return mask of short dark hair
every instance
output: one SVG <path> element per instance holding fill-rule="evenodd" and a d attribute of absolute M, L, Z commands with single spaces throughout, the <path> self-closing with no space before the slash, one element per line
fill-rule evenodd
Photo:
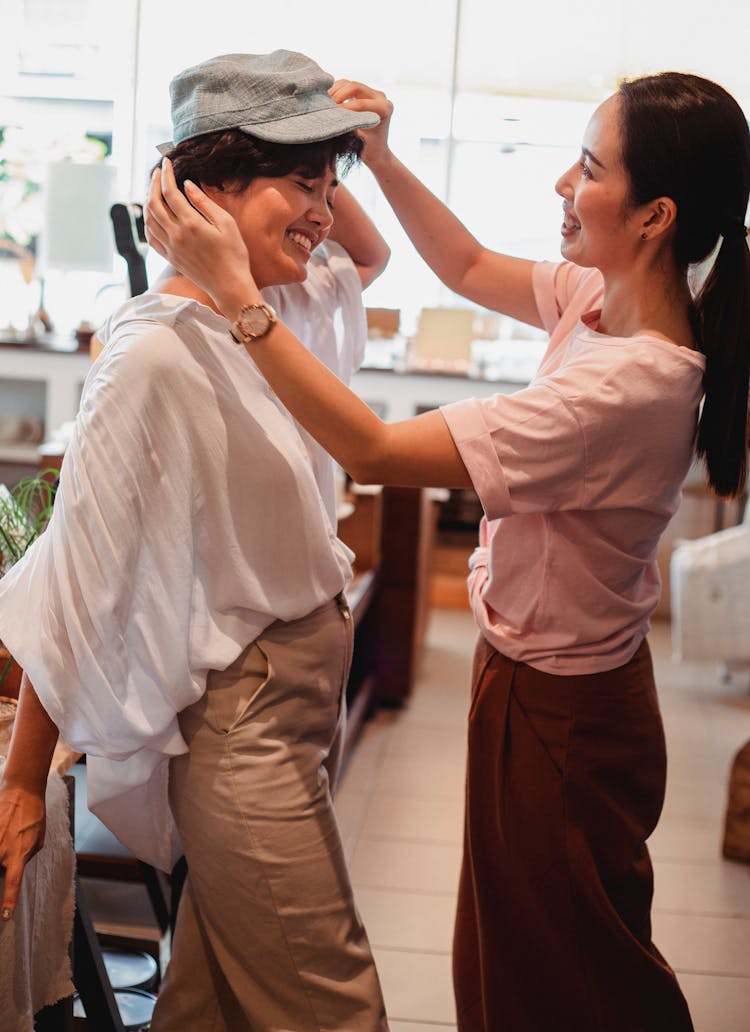
<path fill-rule="evenodd" d="M 720 495 L 740 494 L 746 481 L 748 448 L 748 380 L 750 376 L 750 253 L 744 232 L 750 189 L 750 133 L 744 113 L 732 96 L 717 83 L 688 73 L 666 72 L 621 82 L 619 89 L 623 144 L 622 157 L 630 183 L 630 201 L 637 206 L 664 195 L 672 199 L 678 207 L 673 245 L 675 262 L 682 270 L 707 258 L 722 239 L 713 267 L 694 301 L 693 317 L 699 345 L 706 357 L 705 396 L 698 431 L 697 453 L 705 458 L 709 482 Z"/>
<path fill-rule="evenodd" d="M 363 140 L 353 131 L 328 139 L 307 144 L 283 144 L 263 141 L 236 128 L 198 135 L 182 142 L 165 154 L 172 162 L 177 183 L 181 190 L 185 180 L 189 179 L 200 185 L 242 191 L 257 177 L 282 177 L 297 172 L 314 179 L 328 169 L 336 169 L 342 176 L 358 162 L 363 148 Z"/>

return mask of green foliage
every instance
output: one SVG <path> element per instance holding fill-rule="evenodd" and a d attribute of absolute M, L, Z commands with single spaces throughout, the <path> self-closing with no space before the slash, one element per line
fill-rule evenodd
<path fill-rule="evenodd" d="M 4 574 L 22 557 L 33 542 L 45 529 L 52 514 L 58 471 L 52 468 L 48 468 L 35 475 L 24 478 L 11 490 L 0 484 L 0 575 Z M 9 657 L 0 667 L 0 690 L 13 665 L 13 658 Z"/>
<path fill-rule="evenodd" d="M 10 491 L 0 487 L 0 573 L 4 573 L 21 558 L 32 543 L 45 530 L 52 512 L 57 474 L 55 469 L 46 469 L 35 475 L 24 478 Z"/>

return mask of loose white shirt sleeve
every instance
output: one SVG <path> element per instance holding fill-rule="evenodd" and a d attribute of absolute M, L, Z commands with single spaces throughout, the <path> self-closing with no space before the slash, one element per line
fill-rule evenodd
<path fill-rule="evenodd" d="M 141 858 L 169 870 L 179 847 L 171 835 L 167 796 L 168 759 L 185 750 L 176 714 L 203 694 L 208 669 L 224 669 L 273 619 L 292 620 L 327 602 L 345 587 L 351 572 L 349 550 L 337 539 L 324 508 L 307 454 L 291 418 L 275 399 L 245 349 L 231 341 L 226 320 L 197 302 L 146 294 L 125 304 L 104 333 L 108 342 L 86 383 L 73 439 L 65 457 L 53 516 L 48 529 L 0 582 L 0 636 L 29 676 L 44 707 L 70 746 L 88 755 L 90 808 Z"/>

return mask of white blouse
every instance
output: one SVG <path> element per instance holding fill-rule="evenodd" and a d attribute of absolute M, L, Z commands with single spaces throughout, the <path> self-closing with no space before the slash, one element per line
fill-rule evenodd
<path fill-rule="evenodd" d="M 232 340 L 226 320 L 196 301 L 148 293 L 124 303 L 104 330 L 105 349 L 87 377 L 72 442 L 66 453 L 54 513 L 48 529 L 0 582 L 0 637 L 27 672 L 45 709 L 71 747 L 88 755 L 89 806 L 138 857 L 168 871 L 179 853 L 167 801 L 168 759 L 187 750 L 176 720 L 179 711 L 202 697 L 209 669 L 224 669 L 270 622 L 302 617 L 343 590 L 351 576 L 351 553 L 337 538 L 318 489 L 308 452 L 291 417 L 275 398 L 244 348 Z"/>

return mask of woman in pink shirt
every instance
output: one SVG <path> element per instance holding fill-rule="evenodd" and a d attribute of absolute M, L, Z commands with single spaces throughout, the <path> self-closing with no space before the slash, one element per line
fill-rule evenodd
<path fill-rule="evenodd" d="M 469 726 L 465 845 L 454 946 L 454 972 L 459 1028 L 464 1032 L 687 1032 L 693 1024 L 673 972 L 651 940 L 652 869 L 646 845 L 663 805 L 666 764 L 664 740 L 646 635 L 659 592 L 656 551 L 697 448 L 716 493 L 735 496 L 745 486 L 750 349 L 750 260 L 744 223 L 750 189 L 750 135 L 742 110 L 720 86 L 692 75 L 667 73 L 623 83 L 595 112 L 585 133 L 580 159 L 556 183 L 563 205 L 562 264 L 535 263 L 489 251 L 392 155 L 386 140 L 392 106 L 382 92 L 341 80 L 331 94 L 349 109 L 379 113 L 380 126 L 360 132 L 366 141 L 364 158 L 419 252 L 451 289 L 478 304 L 547 329 L 550 344 L 533 383 L 513 395 L 464 402 L 389 426 L 316 364 L 282 324 L 256 307 L 261 299 L 248 268 L 247 252 L 230 219 L 190 183 L 185 188 L 193 210 L 178 192 L 168 163 L 154 179 L 148 217 L 151 244 L 211 294 L 284 404 L 358 481 L 476 488 L 485 512 L 468 584 L 479 628 Z M 700 292 L 693 298 L 687 271 L 718 247 L 714 264 Z"/>

